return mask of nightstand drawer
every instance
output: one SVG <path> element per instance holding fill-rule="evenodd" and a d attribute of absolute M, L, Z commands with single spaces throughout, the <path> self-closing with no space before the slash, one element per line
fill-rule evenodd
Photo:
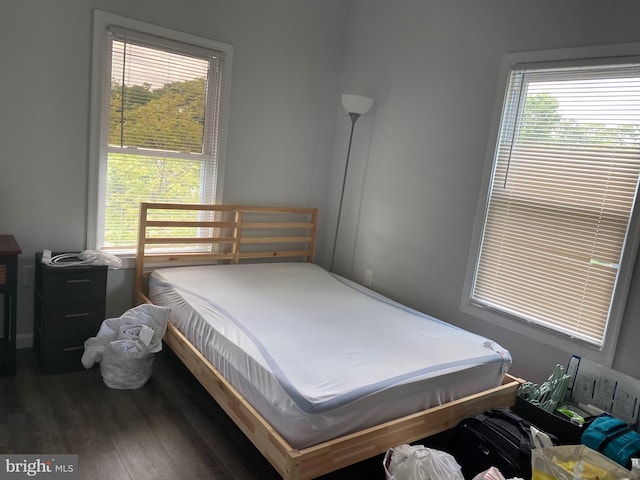
<path fill-rule="evenodd" d="M 44 278 L 44 283 L 43 287 L 46 306 L 79 303 L 89 303 L 103 300 L 105 296 L 106 282 L 106 276 L 104 271 L 93 269 L 73 270 L 61 271 L 65 268 L 60 268 L 58 272 L 49 270 Z"/>
<path fill-rule="evenodd" d="M 84 341 L 68 341 L 63 342 L 47 343 L 42 345 L 38 353 L 39 357 L 38 359 L 42 374 L 50 374 L 63 373 L 84 370 L 81 360 L 84 350 Z"/>
<path fill-rule="evenodd" d="M 48 308 L 44 310 L 44 321 L 42 325 L 43 333 L 48 342 L 70 339 L 80 339 L 85 340 L 88 338 L 96 335 L 104 318 L 105 312 L 105 306 L 104 302 L 87 304 L 71 305 L 55 308 Z"/>

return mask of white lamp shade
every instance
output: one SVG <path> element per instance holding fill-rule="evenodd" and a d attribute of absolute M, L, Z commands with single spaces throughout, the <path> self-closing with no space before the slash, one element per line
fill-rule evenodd
<path fill-rule="evenodd" d="M 345 110 L 349 113 L 356 113 L 361 115 L 367 113 L 371 108 L 373 106 L 374 100 L 373 98 L 357 95 L 347 94 L 343 94 L 341 97 L 342 104 Z"/>

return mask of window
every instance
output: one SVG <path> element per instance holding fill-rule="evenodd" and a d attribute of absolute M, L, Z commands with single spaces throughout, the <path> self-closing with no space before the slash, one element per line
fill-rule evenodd
<path fill-rule="evenodd" d="M 133 253 L 137 239 L 137 226 L 140 201 L 175 203 L 210 203 L 220 196 L 218 181 L 223 150 L 225 117 L 224 108 L 227 97 L 231 49 L 228 45 L 96 11 L 94 30 L 94 71 L 92 118 L 92 179 L 90 194 L 89 245 L 122 254 Z"/>
<path fill-rule="evenodd" d="M 618 57 L 612 60 L 515 64 L 510 66 L 485 207 L 483 211 L 478 247 L 473 256 L 473 269 L 465 299 L 467 311 L 483 310 L 486 318 L 495 318 L 537 329 L 538 334 L 551 336 L 555 344 L 571 352 L 593 357 L 592 352 L 599 352 L 597 359 L 610 364 L 621 317 L 637 244 L 638 221 L 634 212 L 640 169 L 640 64 L 637 58 Z"/>

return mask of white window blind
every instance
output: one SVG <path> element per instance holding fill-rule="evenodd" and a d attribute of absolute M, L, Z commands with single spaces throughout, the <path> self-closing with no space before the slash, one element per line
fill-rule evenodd
<path fill-rule="evenodd" d="M 508 83 L 481 243 L 471 295 L 473 303 L 600 348 L 604 340 L 635 201 L 640 170 L 640 69 L 636 63 L 580 67 L 512 69 Z"/>
<path fill-rule="evenodd" d="M 133 252 L 136 243 L 139 206 L 141 201 L 180 203 L 210 203 L 214 201 L 219 151 L 220 107 L 224 54 L 218 51 L 111 26 L 107 33 L 107 51 L 105 65 L 110 81 L 104 85 L 102 149 L 101 153 L 102 163 L 98 203 L 97 242 L 99 248 L 124 253 Z"/>

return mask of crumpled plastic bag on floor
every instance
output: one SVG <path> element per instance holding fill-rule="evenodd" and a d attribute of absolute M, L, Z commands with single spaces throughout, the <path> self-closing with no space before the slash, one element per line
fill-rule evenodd
<path fill-rule="evenodd" d="M 150 304 L 143 304 L 129 310 L 119 317 L 107 319 L 103 322 L 96 336 L 85 340 L 85 350 L 81 360 L 84 367 L 88 369 L 96 363 L 100 363 L 100 368 L 104 383 L 110 388 L 119 389 L 136 389 L 142 387 L 151 376 L 154 358 L 153 354 L 159 352 L 162 348 L 162 338 L 166 330 L 169 312 L 169 308 Z"/>
<path fill-rule="evenodd" d="M 502 474 L 498 468 L 493 466 L 488 469 L 476 475 L 472 480 L 505 480 L 505 478 Z M 521 478 L 517 477 L 513 477 L 508 480 L 524 480 Z"/>
<path fill-rule="evenodd" d="M 427 448 L 421 445 L 412 445 L 403 444 L 388 450 L 384 459 L 384 464 L 386 475 L 388 480 L 464 480 L 460 466 L 452 455 L 445 452 L 433 449 Z"/>

